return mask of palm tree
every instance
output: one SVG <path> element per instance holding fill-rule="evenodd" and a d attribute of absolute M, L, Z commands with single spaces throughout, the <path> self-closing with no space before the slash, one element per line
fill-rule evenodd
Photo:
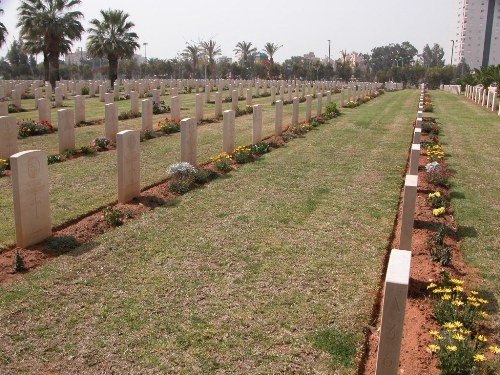
<path fill-rule="evenodd" d="M 493 65 L 488 67 L 487 71 L 487 75 L 488 75 L 492 83 L 496 83 L 496 91 L 497 97 L 500 92 L 500 63 L 499 65 L 493 66 Z"/>
<path fill-rule="evenodd" d="M 274 43 L 267 42 L 264 46 L 264 48 L 265 52 L 269 55 L 271 64 L 272 63 L 274 63 L 273 57 L 276 52 L 282 47 L 283 47 L 282 45 L 278 45 Z"/>
<path fill-rule="evenodd" d="M 37 45 L 37 49 L 43 52 L 49 66 L 49 80 L 53 87 L 57 79 L 59 81 L 59 58 L 62 52 L 66 52 L 70 49 L 73 41 L 81 39 L 81 35 L 84 30 L 79 20 L 84 15 L 79 11 L 70 11 L 71 8 L 81 3 L 81 0 L 22 0 L 21 4 L 18 8 L 19 18 L 17 25 L 20 29 L 20 36 L 24 43 L 33 42 L 32 46 Z"/>
<path fill-rule="evenodd" d="M 486 90 L 494 81 L 492 77 L 491 78 L 490 69 L 491 67 L 487 66 L 489 67 L 482 67 L 479 69 L 474 69 L 475 75 L 476 78 L 477 76 L 477 80 Z"/>
<path fill-rule="evenodd" d="M 6 28 L 3 23 L 0 22 L 0 48 L 6 41 L 6 37 L 8 33 Z M 4 10 L 0 8 L 0 14 L 3 14 Z M 1 0 L 0 2 L 1 4 Z"/>
<path fill-rule="evenodd" d="M 186 58 L 191 61 L 193 71 L 196 75 L 196 71 L 198 64 L 198 63 L 200 56 L 200 47 L 194 44 L 188 44 L 184 50 L 182 54 L 182 56 Z"/>
<path fill-rule="evenodd" d="M 251 54 L 257 52 L 257 50 L 254 46 L 252 49 L 252 43 L 243 41 L 242 42 L 238 42 L 234 51 L 237 56 L 239 56 L 241 62 L 244 64 L 248 63 Z"/>
<path fill-rule="evenodd" d="M 215 56 L 221 55 L 221 49 L 214 40 L 210 39 L 211 40 L 200 42 L 200 47 L 203 52 L 205 56 L 208 60 L 208 64 L 209 70 L 212 76 L 214 75 L 215 71 Z"/>
<path fill-rule="evenodd" d="M 109 64 L 109 70 L 108 77 L 111 82 L 111 86 L 114 87 L 114 83 L 117 78 L 118 66 L 118 60 L 122 58 L 129 58 L 133 57 L 134 51 L 141 46 L 137 43 L 138 35 L 130 30 L 136 25 L 128 20 L 129 14 L 125 13 L 121 10 L 109 10 L 101 10 L 102 20 L 92 19 L 90 23 L 93 27 L 88 29 L 89 36 L 87 42 L 87 52 L 90 57 L 107 57 Z"/>

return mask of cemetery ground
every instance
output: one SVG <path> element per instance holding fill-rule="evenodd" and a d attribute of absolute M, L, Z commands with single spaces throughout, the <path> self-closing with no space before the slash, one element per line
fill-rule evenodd
<path fill-rule="evenodd" d="M 168 206 L 162 206 L 33 271 L 0 290 L 0 350 L 0 366 L 7 372 L 90 373 L 103 371 L 153 373 L 163 372 L 212 373 L 220 369 L 221 373 L 354 373 L 361 353 L 375 295 L 379 287 L 383 260 L 389 247 L 412 130 L 418 91 L 407 90 L 382 96 L 353 110 L 345 109 L 342 116 L 275 151 L 171 202 Z M 495 253 L 498 248 L 498 156 L 495 141 L 497 118 L 452 94 L 433 92 L 435 116 L 445 123 L 450 165 L 457 170 L 452 192 L 465 258 L 480 271 L 481 288 L 489 292 L 494 302 L 499 289 Z M 116 199 L 115 152 L 106 152 L 91 158 L 82 158 L 49 166 L 53 220 L 60 223 Z M 157 138 L 141 144 L 143 186 L 162 180 L 165 167 L 179 159 L 179 136 Z M 220 123 L 199 127 L 199 161 L 220 151 L 222 135 Z M 251 116 L 236 119 L 237 144 L 251 143 Z M 264 134 L 271 134 L 273 126 L 264 116 Z M 36 137 L 57 145 L 52 135 Z M 290 123 L 290 105 L 284 123 Z"/>

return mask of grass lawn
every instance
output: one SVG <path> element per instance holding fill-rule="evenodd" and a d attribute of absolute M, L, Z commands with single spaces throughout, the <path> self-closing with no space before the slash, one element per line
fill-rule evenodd
<path fill-rule="evenodd" d="M 454 209 L 461 240 L 461 249 L 468 264 L 478 268 L 483 281 L 481 288 L 489 296 L 491 312 L 495 313 L 496 319 L 491 319 L 499 328 L 500 270 L 498 263 L 498 256 L 500 249 L 500 159 L 499 151 L 500 147 L 499 125 L 500 119 L 496 112 L 491 112 L 461 96 L 437 91 L 432 91 L 431 96 L 435 110 L 434 116 L 443 124 L 445 149 L 449 166 L 457 172 L 452 179 L 451 204 Z"/>
<path fill-rule="evenodd" d="M 78 217 L 89 211 L 117 200 L 116 152 L 99 153 L 91 157 L 84 157 L 49 166 L 50 194 L 53 224 L 57 225 Z M 141 143 L 141 169 L 142 187 L 165 179 L 165 170 L 167 166 L 180 160 L 180 133 Z M 0 179 L 0 208 L 5 218 L 0 223 L 0 248 L 15 244 L 15 235 L 11 180 L 5 177 Z M 222 151 L 222 122 L 201 126 L 198 131 L 198 159 L 200 163 L 208 161 L 210 157 Z M 26 138 L 19 141 L 20 151 L 36 149 L 45 151 L 51 154 L 58 154 L 58 136 L 54 133 L 46 135 Z M 236 118 L 236 145 L 244 145 L 252 143 L 252 114 Z M 270 104 L 270 97 L 254 99 L 254 104 L 263 104 L 263 136 L 273 135 L 274 129 L 275 107 Z M 76 128 L 76 140 L 77 148 L 89 144 L 94 138 L 104 136 L 104 125 Z M 181 96 L 182 107 L 186 109 L 180 112 L 183 117 L 194 116 L 194 106 L 195 94 Z M 141 129 L 141 118 L 119 122 L 119 130 Z M 288 105 L 284 107 L 284 124 L 290 124 L 292 106 Z M 214 105 L 206 105 L 204 118 L 214 117 Z M 302 121 L 305 117 L 305 102 L 300 107 Z M 165 117 L 166 115 L 154 116 L 154 123 Z M 223 103 L 223 110 L 230 109 L 231 103 Z M 332 96 L 332 100 L 336 100 L 339 96 Z M 105 105 L 96 102 L 101 108 Z M 317 104 L 313 103 L 313 111 Z M 98 99 L 88 99 L 93 102 Z M 245 105 L 240 101 L 240 107 Z"/>
<path fill-rule="evenodd" d="M 381 261 L 393 223 L 412 129 L 410 124 L 415 115 L 419 91 L 409 90 L 385 95 L 356 109 L 343 111 L 344 115 L 263 158 L 184 196 L 167 207 L 161 207 L 32 272 L 23 279 L 0 290 L 0 367 L 6 373 L 178 373 L 184 374 L 207 373 L 329 373 L 352 374 L 364 339 L 363 330 L 368 320 L 381 270 Z M 201 159 L 216 151 L 205 142 L 221 139 L 220 127 L 200 127 Z M 163 147 L 161 161 L 150 160 L 160 172 L 172 161 L 168 155 L 178 153 L 163 139 L 150 142 L 151 149 Z M 248 125 L 237 122 L 239 143 L 248 143 L 250 136 Z M 70 189 L 62 179 L 59 190 Z M 96 181 L 101 181 L 100 173 L 94 173 Z M 107 160 L 108 168 L 113 169 L 113 161 Z"/>

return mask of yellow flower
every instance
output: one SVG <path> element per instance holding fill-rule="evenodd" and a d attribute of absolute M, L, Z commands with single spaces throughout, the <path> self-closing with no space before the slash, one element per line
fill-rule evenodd
<path fill-rule="evenodd" d="M 452 352 L 456 352 L 458 348 L 456 347 L 458 346 L 453 345 L 451 346 L 446 346 L 446 350 Z"/>
<path fill-rule="evenodd" d="M 445 207 L 438 207 L 440 208 L 433 209 L 432 212 L 434 216 L 439 216 L 445 213 Z"/>
<path fill-rule="evenodd" d="M 454 327 L 459 328 L 463 327 L 463 323 L 459 321 L 454 321 L 456 322 L 453 322 Z"/>
<path fill-rule="evenodd" d="M 452 303 L 452 305 L 457 306 L 461 306 L 465 304 L 462 301 L 458 300 L 453 300 Z"/>
<path fill-rule="evenodd" d="M 454 329 L 455 327 L 455 325 L 454 324 L 450 322 L 447 322 L 443 324 L 443 327 L 449 329 Z"/>
<path fill-rule="evenodd" d="M 476 291 L 471 291 L 469 292 L 473 295 L 477 295 L 480 294 Z"/>
<path fill-rule="evenodd" d="M 444 337 L 440 335 L 436 335 L 438 336 L 435 336 L 435 339 L 439 341 L 444 339 Z"/>
<path fill-rule="evenodd" d="M 435 330 L 431 330 L 430 332 L 429 330 L 429 335 L 434 336 L 440 335 L 439 334 L 439 332 Z"/>
<path fill-rule="evenodd" d="M 488 348 L 491 353 L 496 354 L 500 354 L 500 347 L 496 346 L 489 346 L 489 348 Z"/>
<path fill-rule="evenodd" d="M 458 286 L 458 285 L 454 287 L 453 290 L 459 292 L 463 292 L 463 288 L 462 286 Z"/>
<path fill-rule="evenodd" d="M 474 302 L 477 301 L 477 298 L 472 296 L 468 297 L 467 296 L 467 300 L 470 302 Z"/>
<path fill-rule="evenodd" d="M 464 336 L 460 334 L 456 333 L 458 334 L 455 334 L 451 337 L 454 339 L 458 341 L 462 341 L 465 340 Z"/>
<path fill-rule="evenodd" d="M 444 291 L 446 293 L 451 293 L 452 291 L 452 289 L 450 288 L 445 288 Z"/>
<path fill-rule="evenodd" d="M 464 281 L 457 279 L 452 278 L 451 280 L 450 278 L 450 282 L 456 285 L 463 285 L 464 283 Z"/>
<path fill-rule="evenodd" d="M 433 290 L 433 293 L 437 293 L 436 294 L 444 292 L 443 289 L 439 288 L 437 288 Z"/>
<path fill-rule="evenodd" d="M 449 300 L 451 299 L 451 295 L 449 294 L 445 294 L 440 298 L 443 300 Z"/>
<path fill-rule="evenodd" d="M 483 335 L 476 335 L 476 339 L 479 341 L 483 342 L 487 342 L 487 338 Z"/>
<path fill-rule="evenodd" d="M 474 358 L 474 362 L 482 362 L 486 360 L 486 357 L 484 355 L 480 354 L 475 354 L 473 358 Z"/>
<path fill-rule="evenodd" d="M 471 331 L 463 328 L 461 328 L 460 327 L 459 332 L 466 335 L 470 335 Z"/>
<path fill-rule="evenodd" d="M 431 344 L 427 346 L 427 351 L 431 353 L 435 353 L 439 351 L 440 349 L 439 345 Z"/>
<path fill-rule="evenodd" d="M 482 304 L 487 304 L 488 302 L 489 301 L 484 299 L 478 298 L 477 301 Z"/>
<path fill-rule="evenodd" d="M 487 318 L 489 316 L 488 313 L 484 312 L 485 311 L 480 311 L 479 314 L 482 318 Z"/>
<path fill-rule="evenodd" d="M 470 306 L 471 305 L 475 307 L 479 307 L 480 305 L 480 303 L 476 302 L 470 302 Z"/>
<path fill-rule="evenodd" d="M 435 288 L 437 285 L 433 283 L 430 283 L 427 287 L 427 289 Z"/>

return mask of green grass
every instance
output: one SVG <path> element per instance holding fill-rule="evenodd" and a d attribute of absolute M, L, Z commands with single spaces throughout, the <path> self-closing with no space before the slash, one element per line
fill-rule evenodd
<path fill-rule="evenodd" d="M 229 373 L 329 373 L 352 374 L 363 343 L 363 332 L 368 320 L 381 271 L 381 262 L 396 213 L 401 181 L 418 94 L 415 90 L 387 94 L 354 110 L 346 110 L 342 116 L 252 163 L 185 195 L 174 205 L 158 208 L 35 270 L 21 280 L 0 290 L 0 319 L 2 326 L 0 365 L 4 372 L 31 373 L 47 372 L 98 373 L 113 371 L 121 373 L 214 373 L 218 370 Z M 221 139 L 206 126 L 201 139 Z"/>
<path fill-rule="evenodd" d="M 58 225 L 78 217 L 87 212 L 117 200 L 116 152 L 101 153 L 90 157 L 84 157 L 49 166 L 50 194 L 53 224 Z M 165 178 L 165 170 L 170 164 L 180 161 L 180 133 L 149 140 L 141 144 L 141 170 L 142 186 L 148 186 Z M 11 183 L 10 178 L 0 178 L 0 207 L 5 218 L 0 223 L 0 248 L 14 244 L 15 233 Z M 203 125 L 198 131 L 198 163 L 208 161 L 210 157 L 222 151 L 222 123 Z M 45 151 L 51 154 L 58 154 L 58 142 L 57 133 L 48 135 L 26 138 L 19 141 L 19 151 L 36 149 Z M 236 145 L 244 145 L 252 143 L 252 115 L 246 115 L 236 119 Z M 104 136 L 104 125 L 75 128 L 77 148 L 89 144 L 94 138 Z M 275 107 L 270 105 L 271 98 L 254 99 L 254 104 L 263 104 L 263 136 L 274 134 L 274 123 Z M 194 116 L 194 108 L 195 94 L 181 96 L 181 106 L 186 109 L 180 112 L 183 117 Z M 141 118 L 119 122 L 119 130 L 141 129 Z M 292 106 L 288 105 L 284 107 L 284 124 L 290 124 Z M 215 105 L 206 105 L 205 117 L 213 117 Z M 301 119 L 304 119 L 305 104 L 301 104 Z M 165 115 L 154 116 L 154 123 L 165 117 Z M 87 101 L 94 101 L 101 107 L 105 106 L 94 98 Z M 226 102 L 222 109 L 229 109 L 231 104 Z M 337 97 L 332 96 L 332 101 Z"/>
<path fill-rule="evenodd" d="M 490 308 L 496 319 L 495 327 L 498 327 L 498 307 L 500 296 L 500 277 L 498 263 L 498 255 L 500 248 L 500 199 L 500 156 L 498 152 L 500 145 L 499 131 L 498 127 L 500 118 L 496 112 L 491 112 L 461 96 L 436 91 L 432 91 L 431 96 L 434 106 L 433 116 L 437 117 L 442 124 L 444 132 L 445 151 L 448 155 L 447 162 L 456 172 L 452 180 L 451 203 L 458 226 L 462 252 L 468 264 L 477 268 L 480 272 L 482 283 L 480 287 L 491 301 Z"/>

